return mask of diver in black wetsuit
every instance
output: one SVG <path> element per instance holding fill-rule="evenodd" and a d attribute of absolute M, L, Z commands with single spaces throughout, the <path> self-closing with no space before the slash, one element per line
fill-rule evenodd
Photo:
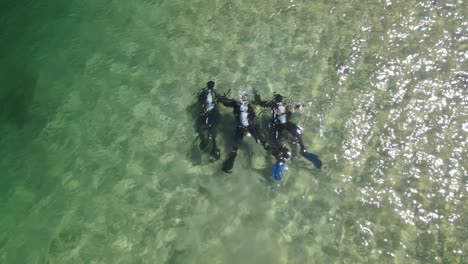
<path fill-rule="evenodd" d="M 234 145 L 233 149 L 229 155 L 228 159 L 224 162 L 222 168 L 224 172 L 230 173 L 233 167 L 234 162 L 237 155 L 238 147 L 239 149 L 244 137 L 248 132 L 257 142 L 261 142 L 265 149 L 268 149 L 268 144 L 260 133 L 255 125 L 255 113 L 253 107 L 243 98 L 239 101 L 227 98 L 226 96 L 220 96 L 218 100 L 227 107 L 233 108 L 233 112 L 236 120 L 236 128 L 234 136 Z"/>
<path fill-rule="evenodd" d="M 203 88 L 198 94 L 198 101 L 201 106 L 200 114 L 198 120 L 198 131 L 200 139 L 200 149 L 201 149 L 210 153 L 211 158 L 215 160 L 219 160 L 220 156 L 220 151 L 216 143 L 216 128 L 220 116 L 219 111 L 217 104 L 217 99 L 219 96 L 214 90 L 215 81 L 210 81 L 207 83 L 207 87 Z"/>
<path fill-rule="evenodd" d="M 317 155 L 308 152 L 306 148 L 303 143 L 301 136 L 302 131 L 298 126 L 290 121 L 291 113 L 287 106 L 283 104 L 283 97 L 279 94 L 275 94 L 273 99 L 270 101 L 262 101 L 259 94 L 255 94 L 255 103 L 263 107 L 270 107 L 272 111 L 272 136 L 274 141 L 274 145 L 278 148 L 286 148 L 282 138 L 284 129 L 285 130 L 289 131 L 299 145 L 300 147 L 300 154 L 305 158 L 311 162 L 316 168 L 320 169 L 322 164 Z M 279 164 L 281 166 L 279 173 L 284 169 L 284 161 L 283 164 Z M 273 178 L 275 178 L 275 168 L 278 164 L 278 163 L 274 166 Z"/>

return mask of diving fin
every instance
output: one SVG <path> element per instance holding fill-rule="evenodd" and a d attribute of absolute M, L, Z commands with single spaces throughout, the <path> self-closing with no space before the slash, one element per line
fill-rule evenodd
<path fill-rule="evenodd" d="M 322 165 L 322 163 L 320 159 L 319 159 L 317 155 L 310 153 L 305 150 L 301 150 L 300 152 L 302 156 L 308 160 L 313 164 L 315 168 L 320 169 Z"/>
<path fill-rule="evenodd" d="M 272 178 L 275 180 L 280 181 L 282 178 L 284 168 L 285 170 L 286 164 L 283 162 L 278 162 L 280 161 L 276 162 L 274 166 L 273 165 L 272 174 Z"/>

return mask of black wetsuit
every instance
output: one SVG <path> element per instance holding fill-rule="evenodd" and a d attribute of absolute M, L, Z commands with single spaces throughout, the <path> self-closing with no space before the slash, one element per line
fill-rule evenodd
<path fill-rule="evenodd" d="M 217 99 L 219 96 L 214 90 L 214 81 L 212 84 L 209 82 L 207 87 L 201 90 L 198 95 L 198 101 L 201 107 L 198 123 L 198 130 L 200 138 L 200 149 L 207 151 L 211 155 L 213 159 L 218 160 L 220 157 L 220 151 L 216 143 L 216 127 L 217 127 L 220 114 L 219 113 L 219 109 L 217 105 Z"/>
<path fill-rule="evenodd" d="M 293 136 L 295 141 L 299 144 L 300 148 L 300 154 L 313 163 L 315 167 L 320 168 L 322 164 L 317 155 L 308 152 L 303 142 L 301 137 L 302 131 L 298 126 L 290 121 L 291 116 L 291 112 L 286 105 L 283 104 L 283 99 L 281 95 L 277 94 L 276 93 L 275 98 L 270 101 L 262 101 L 259 94 L 255 94 L 255 103 L 263 107 L 270 107 L 272 112 L 272 136 L 274 143 L 275 147 L 281 149 L 283 154 L 287 149 L 283 141 L 283 131 L 286 130 Z M 286 158 L 286 156 L 283 157 L 279 156 L 279 158 Z"/>
<path fill-rule="evenodd" d="M 236 121 L 236 127 L 234 137 L 234 146 L 227 160 L 223 164 L 223 170 L 226 172 L 231 172 L 238 150 L 240 146 L 243 141 L 244 136 L 249 132 L 257 142 L 261 142 L 266 149 L 268 146 L 263 136 L 259 132 L 255 124 L 255 114 L 254 110 L 252 106 L 246 102 L 239 102 L 222 96 L 218 98 L 222 104 L 233 109 L 233 111 Z"/>

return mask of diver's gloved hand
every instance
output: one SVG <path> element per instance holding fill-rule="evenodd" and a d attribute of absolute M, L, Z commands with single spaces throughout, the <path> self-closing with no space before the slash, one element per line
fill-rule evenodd
<path fill-rule="evenodd" d="M 233 166 L 235 159 L 237 155 L 237 153 L 238 152 L 232 151 L 229 156 L 229 157 L 223 164 L 222 170 L 227 173 L 231 173 L 232 171 Z"/>
<path fill-rule="evenodd" d="M 278 181 L 282 179 L 283 171 L 285 169 L 286 165 L 284 162 L 278 162 L 280 161 L 276 162 L 274 166 L 273 165 L 272 173 L 272 177 L 274 180 L 278 180 Z"/>
<path fill-rule="evenodd" d="M 308 160 L 318 169 L 320 169 L 322 165 L 322 163 L 320 159 L 319 159 L 317 155 L 310 153 L 309 153 L 305 150 L 301 150 L 300 152 L 302 156 Z"/>

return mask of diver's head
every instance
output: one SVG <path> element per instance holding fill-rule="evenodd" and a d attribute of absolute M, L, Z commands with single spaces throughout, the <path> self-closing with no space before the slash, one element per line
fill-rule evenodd
<path fill-rule="evenodd" d="M 279 103 L 280 103 L 284 100 L 283 99 L 282 95 L 279 94 L 275 94 L 274 96 L 274 100 Z"/>
<path fill-rule="evenodd" d="M 208 89 L 213 89 L 215 84 L 215 82 L 213 81 L 209 81 L 208 83 L 207 81 L 207 85 Z"/>
<path fill-rule="evenodd" d="M 242 104 L 247 104 L 248 102 L 248 97 L 246 93 L 245 92 L 241 92 L 238 97 L 239 98 L 239 102 Z"/>

